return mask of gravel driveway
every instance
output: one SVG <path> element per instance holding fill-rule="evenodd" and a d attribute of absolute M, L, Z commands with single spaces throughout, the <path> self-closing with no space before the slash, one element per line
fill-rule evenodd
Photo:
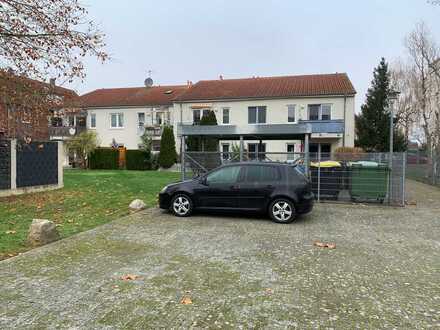
<path fill-rule="evenodd" d="M 412 198 L 422 197 L 416 207 L 394 208 L 363 205 L 318 204 L 313 213 L 290 225 L 275 224 L 263 218 L 197 215 L 187 219 L 178 219 L 156 209 L 145 211 L 10 259 L 0 262 L 0 328 L 172 328 L 312 328 L 359 329 L 396 328 L 415 329 L 440 328 L 440 190 L 412 182 L 409 188 Z M 314 246 L 314 240 L 337 243 L 334 250 Z M 127 274 L 134 275 L 132 280 L 121 280 Z M 182 297 L 187 302 L 193 304 L 181 304 Z"/>

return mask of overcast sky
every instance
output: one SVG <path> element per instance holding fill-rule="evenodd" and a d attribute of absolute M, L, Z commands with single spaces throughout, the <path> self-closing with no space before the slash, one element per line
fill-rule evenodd
<path fill-rule="evenodd" d="M 306 1 L 288 0 L 271 1 L 255 0 L 211 0 L 207 1 L 181 0 L 150 1 L 142 0 L 119 1 L 113 0 L 84 0 L 92 17 L 107 35 L 107 50 L 113 59 L 103 65 L 92 59 L 86 60 L 87 78 L 83 83 L 77 82 L 70 86 L 81 94 L 99 88 L 142 86 L 150 69 L 155 84 L 185 84 L 187 80 L 217 79 L 220 74 L 227 78 L 343 72 L 347 72 L 357 90 L 357 109 L 364 100 L 365 93 L 372 78 L 372 71 L 382 56 L 391 61 L 396 58 L 405 56 L 403 41 L 406 34 L 421 20 L 425 21 L 440 44 L 440 6 L 429 5 L 426 0 L 310 0 Z"/>

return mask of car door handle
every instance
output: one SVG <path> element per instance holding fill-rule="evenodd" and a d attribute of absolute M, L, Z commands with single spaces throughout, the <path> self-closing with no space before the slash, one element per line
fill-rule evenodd
<path fill-rule="evenodd" d="M 230 189 L 233 190 L 237 190 L 240 188 L 238 186 L 234 185 L 230 186 Z"/>
<path fill-rule="evenodd" d="M 265 187 L 271 189 L 274 188 L 274 186 L 269 184 L 270 185 L 268 185 Z"/>

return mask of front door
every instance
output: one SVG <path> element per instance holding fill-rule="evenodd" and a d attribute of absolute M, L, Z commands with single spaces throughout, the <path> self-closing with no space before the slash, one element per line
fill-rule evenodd
<path fill-rule="evenodd" d="M 221 168 L 208 174 L 206 178 L 206 187 L 198 197 L 198 207 L 203 208 L 221 208 L 226 209 L 238 207 L 237 198 L 239 194 L 238 185 L 242 166 L 236 166 L 229 166 Z"/>

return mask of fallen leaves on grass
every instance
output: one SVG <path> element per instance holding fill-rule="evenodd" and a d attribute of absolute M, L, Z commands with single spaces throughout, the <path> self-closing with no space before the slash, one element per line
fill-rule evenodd
<path fill-rule="evenodd" d="M 4 233 L 8 234 L 16 234 L 16 231 L 14 230 L 9 230 Z"/>
<path fill-rule="evenodd" d="M 180 300 L 180 304 L 187 305 L 192 304 L 192 301 L 190 297 L 189 296 L 185 296 Z"/>
<path fill-rule="evenodd" d="M 323 248 L 334 249 L 336 248 L 336 244 L 334 243 L 325 243 L 317 241 L 315 241 L 314 244 L 315 246 Z"/>
<path fill-rule="evenodd" d="M 126 281 L 135 280 L 141 278 L 137 275 L 131 274 L 128 274 L 121 276 L 120 280 Z"/>

